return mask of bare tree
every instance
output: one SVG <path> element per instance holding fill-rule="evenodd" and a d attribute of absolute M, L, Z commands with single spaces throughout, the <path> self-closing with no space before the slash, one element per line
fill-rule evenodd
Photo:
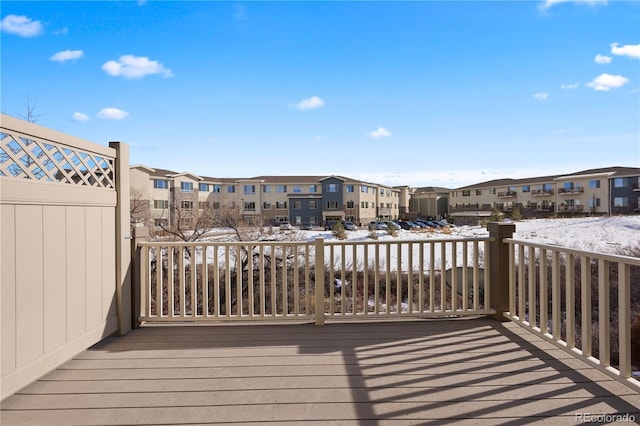
<path fill-rule="evenodd" d="M 28 122 L 33 123 L 37 122 L 38 120 L 43 114 L 36 114 L 37 105 L 37 101 L 32 100 L 31 97 L 27 96 L 26 101 L 26 111 L 25 115 L 17 114 L 19 117 Z"/>
<path fill-rule="evenodd" d="M 131 223 L 142 223 L 149 228 L 151 224 L 151 218 L 150 201 L 143 191 L 138 188 L 131 188 L 130 193 L 130 217 Z"/>
<path fill-rule="evenodd" d="M 169 217 L 167 222 L 160 221 L 159 226 L 164 232 L 177 239 L 186 242 L 191 242 L 199 240 L 204 234 L 216 225 L 215 215 L 212 209 L 208 202 L 199 203 L 197 197 L 192 193 L 180 193 L 173 193 L 168 211 Z"/>

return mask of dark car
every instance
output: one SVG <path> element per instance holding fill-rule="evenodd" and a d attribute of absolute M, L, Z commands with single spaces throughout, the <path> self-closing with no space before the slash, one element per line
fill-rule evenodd
<path fill-rule="evenodd" d="M 312 230 L 312 224 L 308 223 L 303 223 L 301 226 L 301 230 Z"/>
<path fill-rule="evenodd" d="M 419 228 L 419 226 L 410 221 L 401 221 L 397 222 L 400 227 L 405 230 L 413 230 Z"/>

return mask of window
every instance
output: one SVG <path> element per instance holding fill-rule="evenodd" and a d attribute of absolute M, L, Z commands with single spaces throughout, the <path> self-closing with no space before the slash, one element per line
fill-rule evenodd
<path fill-rule="evenodd" d="M 287 202 L 276 202 L 276 209 L 286 209 L 287 207 Z"/>
<path fill-rule="evenodd" d="M 271 186 L 272 185 L 263 185 L 262 190 L 263 193 L 270 193 L 272 189 Z"/>
<path fill-rule="evenodd" d="M 365 185 L 361 185 L 361 192 L 366 193 L 368 192 L 368 187 Z"/>
<path fill-rule="evenodd" d="M 523 193 L 527 193 L 530 192 L 530 185 L 523 185 L 522 187 L 522 191 Z"/>
<path fill-rule="evenodd" d="M 193 201 L 183 201 L 185 200 L 181 201 L 181 209 L 186 211 L 190 211 L 193 210 Z"/>
<path fill-rule="evenodd" d="M 219 184 L 215 184 L 214 183 L 212 192 L 219 193 L 220 193 L 221 185 Z"/>
<path fill-rule="evenodd" d="M 154 200 L 154 209 L 168 209 L 168 200 Z"/>
<path fill-rule="evenodd" d="M 271 209 L 271 204 L 272 203 L 264 201 L 266 202 L 263 202 L 263 209 L 267 210 L 270 209 Z"/>
<path fill-rule="evenodd" d="M 317 201 L 313 200 L 309 201 L 309 209 L 317 209 Z"/>
<path fill-rule="evenodd" d="M 294 224 L 300 225 L 302 223 L 302 219 L 301 216 L 295 216 L 294 219 Z"/>
<path fill-rule="evenodd" d="M 327 184 L 326 189 L 327 187 L 327 192 L 334 193 L 338 192 L 339 188 L 337 184 L 333 184 Z"/>
<path fill-rule="evenodd" d="M 193 183 L 191 182 L 181 182 L 181 192 L 190 193 L 188 192 L 193 192 Z"/>
<path fill-rule="evenodd" d="M 255 194 L 255 185 L 244 185 L 244 194 Z"/>
<path fill-rule="evenodd" d="M 350 209 L 354 208 L 354 201 L 347 201 L 346 206 L 346 207 Z"/>
<path fill-rule="evenodd" d="M 244 202 L 244 210 L 247 211 L 255 211 L 255 202 Z"/>
<path fill-rule="evenodd" d="M 215 209 L 219 209 L 220 207 L 220 202 L 213 202 L 212 204 L 212 208 Z"/>
<path fill-rule="evenodd" d="M 600 188 L 600 180 L 590 180 L 589 183 L 589 188 L 594 189 Z"/>
<path fill-rule="evenodd" d="M 482 190 L 478 189 L 475 191 L 476 196 L 477 195 L 482 195 Z"/>
<path fill-rule="evenodd" d="M 615 178 L 614 181 L 614 187 L 619 188 L 628 186 L 628 178 Z"/>
<path fill-rule="evenodd" d="M 234 193 L 236 192 L 235 185 L 227 185 L 227 193 Z"/>
<path fill-rule="evenodd" d="M 276 192 L 281 193 L 286 193 L 287 191 L 287 186 L 285 185 L 276 185 Z"/>
<path fill-rule="evenodd" d="M 302 206 L 300 205 L 302 204 L 301 201 L 293 201 L 293 209 L 301 209 Z"/>
<path fill-rule="evenodd" d="M 203 202 L 199 202 L 199 209 L 201 210 L 205 210 L 209 208 L 209 203 L 205 201 Z"/>
<path fill-rule="evenodd" d="M 309 222 L 312 224 L 317 224 L 317 217 L 315 216 L 310 216 L 309 218 Z"/>
<path fill-rule="evenodd" d="M 589 207 L 593 208 L 594 207 L 598 207 L 601 205 L 600 198 L 590 198 L 589 201 Z"/>
<path fill-rule="evenodd" d="M 205 183 L 199 183 L 198 190 L 202 192 L 209 192 L 209 185 Z"/>
<path fill-rule="evenodd" d="M 293 190 L 294 193 L 299 193 L 303 192 L 301 190 L 301 186 L 299 185 L 294 185 Z M 286 193 L 286 188 L 285 191 Z"/>
<path fill-rule="evenodd" d="M 382 188 L 380 188 L 379 193 L 379 195 L 384 195 L 384 189 Z"/>
<path fill-rule="evenodd" d="M 229 206 L 228 204 L 229 209 L 235 209 L 236 207 L 236 203 L 233 201 L 229 202 Z"/>
<path fill-rule="evenodd" d="M 312 193 L 316 193 L 317 191 L 317 185 L 313 184 L 311 185 L 309 185 L 309 192 Z"/>
<path fill-rule="evenodd" d="M 328 201 L 327 204 L 327 208 L 330 209 L 337 209 L 338 207 L 338 202 L 336 201 Z"/>
<path fill-rule="evenodd" d="M 349 193 L 353 193 L 355 189 L 355 186 L 352 184 L 349 184 L 345 185 L 345 191 Z"/>
<path fill-rule="evenodd" d="M 168 180 L 160 179 L 154 179 L 154 188 L 157 189 L 168 189 Z"/>
<path fill-rule="evenodd" d="M 489 194 L 495 195 L 496 193 L 496 188 L 490 188 L 489 190 Z"/>
<path fill-rule="evenodd" d="M 626 197 L 615 197 L 614 200 L 614 207 L 628 207 L 628 198 Z"/>
<path fill-rule="evenodd" d="M 463 197 L 467 196 L 470 196 L 470 190 L 464 190 L 462 191 L 462 195 Z"/>

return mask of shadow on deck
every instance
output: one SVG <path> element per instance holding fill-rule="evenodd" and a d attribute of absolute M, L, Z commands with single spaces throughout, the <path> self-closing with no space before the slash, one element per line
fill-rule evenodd
<path fill-rule="evenodd" d="M 582 415 L 628 415 L 640 419 L 640 395 L 514 324 L 481 318 L 473 319 L 329 324 L 321 328 L 310 324 L 187 326 L 146 326 L 123 337 L 109 337 L 3 402 L 0 424 L 222 424 L 229 423 L 372 424 L 436 424 L 460 422 L 466 424 L 523 424 L 541 422 L 560 424 L 583 423 Z"/>

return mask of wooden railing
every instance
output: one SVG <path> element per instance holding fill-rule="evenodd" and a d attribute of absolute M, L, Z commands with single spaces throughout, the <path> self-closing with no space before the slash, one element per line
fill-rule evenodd
<path fill-rule="evenodd" d="M 405 316 L 453 316 L 491 314 L 497 312 L 491 308 L 489 287 L 483 284 L 488 281 L 488 251 L 485 247 L 492 238 L 461 239 L 457 238 L 422 241 L 399 241 L 327 242 L 320 238 L 310 242 L 203 242 L 191 243 L 137 242 L 141 285 L 139 299 L 139 321 L 307 320 L 322 324 L 328 319 L 400 317 Z"/>
<path fill-rule="evenodd" d="M 632 309 L 638 310 L 638 300 L 633 301 L 636 305 L 632 307 L 631 289 L 640 287 L 640 258 L 597 253 L 523 241 L 509 238 L 504 240 L 509 246 L 509 311 L 505 316 L 610 375 L 640 390 L 640 383 L 631 376 L 632 358 L 631 345 Z M 633 353 L 636 358 L 640 357 L 639 353 Z M 639 367 L 635 358 L 635 368 Z"/>

